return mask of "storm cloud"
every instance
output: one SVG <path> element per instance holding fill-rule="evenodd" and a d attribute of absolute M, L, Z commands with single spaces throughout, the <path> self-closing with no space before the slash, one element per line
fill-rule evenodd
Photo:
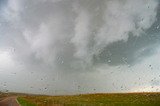
<path fill-rule="evenodd" d="M 91 90 L 95 89 L 99 92 L 117 92 L 121 89 L 122 82 L 115 84 L 121 88 L 114 89 L 113 82 L 109 82 L 112 72 L 119 73 L 117 67 L 122 67 L 123 70 L 129 70 L 117 76 L 117 79 L 121 79 L 124 76 L 131 75 L 130 69 L 140 70 L 145 65 L 150 65 L 145 59 L 157 54 L 159 42 L 159 1 L 157 0 L 106 0 L 40 0 L 36 1 L 30 0 L 7 0 L 7 2 L 0 2 L 1 4 L 0 11 L 2 11 L 0 15 L 0 57 L 3 57 L 0 63 L 3 71 L 10 73 L 22 73 L 15 78 L 21 78 L 23 79 L 21 83 L 26 82 L 26 86 L 32 86 L 37 82 L 40 84 L 35 85 L 31 91 L 27 89 L 23 91 L 22 88 L 15 90 L 13 86 L 9 84 L 11 90 L 16 91 L 37 93 L 35 90 L 43 88 L 43 86 L 47 86 L 48 90 L 43 92 L 55 92 L 57 89 L 61 91 L 57 93 L 65 93 L 72 92 L 76 93 L 85 92 L 94 92 Z M 149 75 L 148 79 L 144 79 L 145 84 L 154 76 L 152 72 L 144 72 Z M 21 77 L 30 75 L 32 73 L 29 80 Z M 134 71 L 140 76 L 144 71 Z M 128 84 L 126 90 L 133 87 L 133 85 Z M 79 85 L 83 88 L 79 92 Z M 133 82 L 130 78 L 131 83 L 138 80 L 136 78 Z M 6 82 L 10 82 L 8 78 Z M 117 83 L 116 79 L 113 80 Z M 103 82 L 107 80 L 107 83 Z"/>

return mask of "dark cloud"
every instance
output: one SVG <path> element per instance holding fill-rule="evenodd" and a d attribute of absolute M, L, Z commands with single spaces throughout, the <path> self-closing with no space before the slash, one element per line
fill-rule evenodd
<path fill-rule="evenodd" d="M 160 17 L 159 8 L 160 6 L 158 6 L 157 9 L 157 19 L 154 23 L 149 29 L 145 30 L 145 34 L 144 32 L 141 36 L 133 36 L 133 33 L 129 33 L 129 37 L 127 41 L 122 40 L 114 43 L 112 43 L 109 45 L 100 50 L 98 54 L 94 56 L 94 58 L 93 60 L 95 64 L 99 64 L 104 63 L 111 65 L 117 65 L 124 64 L 133 65 L 138 63 L 144 59 L 144 58 L 152 55 L 156 52 L 154 51 L 156 48 L 158 44 L 159 46 L 160 40 L 160 35 L 159 37 L 160 31 Z M 142 51 L 138 53 L 140 54 L 137 54 L 137 51 Z"/>
<path fill-rule="evenodd" d="M 135 65 L 135 70 L 138 66 L 140 61 L 144 61 L 146 57 L 148 57 L 155 53 L 156 44 L 159 44 L 159 14 L 157 9 L 158 5 L 158 1 L 134 0 L 136 1 L 128 0 L 119 1 L 103 0 L 43 0 L 36 1 L 30 0 L 9 0 L 6 6 L 1 10 L 4 11 L 0 15 L 1 22 L 0 31 L 0 49 L 3 55 L 9 58 L 9 61 L 13 62 L 16 68 L 11 69 L 15 71 L 24 70 L 20 73 L 27 73 L 34 72 L 43 76 L 43 74 L 47 74 L 50 79 L 55 77 L 59 80 L 55 82 L 49 81 L 51 85 L 59 84 L 56 89 L 68 90 L 76 89 L 75 82 L 77 86 L 81 85 L 86 88 L 86 92 L 91 90 L 91 86 L 94 87 L 105 84 L 100 82 L 106 79 L 103 75 L 103 73 L 108 73 L 112 70 L 117 71 L 116 66 L 121 66 L 126 68 L 125 65 Z M 97 73 L 105 67 L 107 71 L 102 73 L 98 77 Z M 104 90 L 103 86 L 99 91 Z M 35 76 L 30 79 L 36 79 Z M 3 51 L 6 50 L 9 54 Z M 74 86 L 70 89 L 69 86 Z M 39 83 L 38 87 L 41 86 Z M 27 84 L 29 85 L 29 80 Z"/>

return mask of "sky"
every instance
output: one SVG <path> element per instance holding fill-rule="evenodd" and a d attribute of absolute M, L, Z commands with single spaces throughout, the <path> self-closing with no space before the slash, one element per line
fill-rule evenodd
<path fill-rule="evenodd" d="M 125 92 L 160 92 L 160 11 L 159 13 L 160 5 L 160 0 L 80 0 L 0 0 L 0 91 L 21 92 L 38 94 L 57 95 L 87 93 L 102 93 Z"/>

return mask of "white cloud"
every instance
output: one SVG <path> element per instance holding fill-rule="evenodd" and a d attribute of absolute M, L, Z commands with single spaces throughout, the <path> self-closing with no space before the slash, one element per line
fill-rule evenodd
<path fill-rule="evenodd" d="M 13 0 L 15 1 L 11 0 L 8 0 L 8 6 L 7 4 L 6 9 L 5 7 L 3 12 L 5 13 L 3 13 L 4 17 L 8 20 L 6 21 L 11 21 L 12 23 L 14 19 L 14 21 L 18 19 L 19 19 L 20 14 L 22 11 L 21 3 L 23 3 L 19 0 Z"/>
<path fill-rule="evenodd" d="M 157 1 L 142 0 L 140 1 L 136 0 L 132 1 L 133 0 L 123 1 L 110 1 L 110 0 L 106 2 L 106 9 L 104 14 L 104 18 L 105 22 L 102 28 L 100 28 L 100 30 L 95 39 L 98 47 L 103 47 L 111 43 L 116 41 L 121 40 L 127 41 L 129 32 L 132 32 L 134 36 L 140 36 L 143 31 L 144 30 L 150 27 L 155 22 L 156 18 L 156 13 Z"/>
<path fill-rule="evenodd" d="M 1 71 L 7 68 L 8 70 L 8 68 L 11 69 L 13 68 L 15 64 L 14 61 L 13 61 L 11 56 L 9 52 L 1 50 L 0 51 L 0 65 Z"/>
<path fill-rule="evenodd" d="M 136 87 L 132 89 L 131 88 L 131 92 L 160 92 L 160 86 L 139 86 L 141 87 Z"/>
<path fill-rule="evenodd" d="M 33 70 L 39 74 L 48 73 L 48 77 L 58 77 L 55 73 L 59 73 L 60 77 L 57 82 L 53 84 L 56 88 L 52 87 L 50 88 L 65 90 L 69 92 L 72 90 L 76 90 L 78 85 L 82 85 L 86 89 L 84 92 L 88 91 L 92 91 L 92 88 L 96 88 L 98 92 L 99 91 L 114 91 L 119 90 L 118 85 L 119 87 L 124 82 L 128 84 L 138 80 L 134 80 L 131 78 L 136 78 L 144 73 L 150 76 L 146 77 L 143 76 L 145 84 L 153 75 L 147 71 L 150 60 L 155 61 L 158 65 L 159 63 L 154 59 L 159 58 L 150 59 L 132 67 L 128 67 L 127 65 L 111 66 L 104 64 L 95 65 L 92 60 L 94 55 L 99 55 L 99 51 L 103 51 L 104 47 L 121 40 L 127 41 L 129 36 L 128 33 L 132 32 L 134 36 L 139 36 L 152 26 L 152 25 L 156 20 L 158 1 L 154 0 L 133 0 L 114 0 L 116 1 L 110 0 L 65 0 L 43 0 L 37 1 L 29 0 L 9 0 L 7 6 L 4 8 L 3 19 L 7 21 L 8 26 L 4 25 L 0 26 L 5 29 L 3 35 L 8 36 L 4 38 L 4 45 L 7 47 L 11 47 L 15 48 L 15 54 L 12 59 L 8 52 L 1 52 L 0 57 L 0 66 L 7 67 L 11 65 L 10 67 L 15 67 L 16 62 L 17 60 L 23 63 L 25 67 L 24 72 L 28 73 Z M 112 83 L 114 80 L 117 84 L 117 89 L 112 87 Z M 125 73 L 120 74 L 118 70 L 125 70 Z M 138 73 L 132 76 L 133 73 L 128 70 L 136 70 L 134 73 Z M 23 69 L 21 68 L 13 68 L 15 71 Z M 128 80 L 124 80 L 125 76 L 129 76 Z M 28 85 L 36 82 L 32 82 L 27 81 Z M 111 75 L 112 71 L 115 71 L 115 74 Z M 134 52 L 138 54 L 142 51 Z M 122 82 L 116 82 L 117 79 Z M 132 83 L 129 87 L 133 87 Z M 29 80 L 33 80 L 35 76 L 34 77 Z M 68 87 L 73 86 L 71 89 Z M 111 77 L 117 77 L 113 79 Z M 23 81 L 27 79 L 24 78 Z M 121 67 L 120 69 L 117 67 Z M 142 71 L 138 71 L 142 69 Z M 65 85 L 63 84 L 65 81 Z"/>
<path fill-rule="evenodd" d="M 64 47 L 65 42 L 72 43 L 71 45 L 75 47 L 70 49 L 75 52 L 71 53 L 75 56 L 70 58 L 72 59 L 76 57 L 75 61 L 83 62 L 88 64 L 92 64 L 92 56 L 105 47 L 114 42 L 121 40 L 127 41 L 129 32 L 132 32 L 134 36 L 139 36 L 155 22 L 156 18 L 156 12 L 157 14 L 156 8 L 158 4 L 157 0 L 152 1 L 148 0 L 136 1 L 127 0 L 129 1 L 104 1 L 98 2 L 97 0 L 89 1 L 80 1 L 78 0 L 74 2 L 70 1 L 70 0 L 63 4 L 63 1 L 56 2 L 59 6 L 55 6 L 55 2 L 52 2 L 54 6 L 46 8 L 45 5 L 50 5 L 49 1 L 44 2 L 43 6 L 40 1 L 35 4 L 31 5 L 27 5 L 27 1 L 19 2 L 18 0 L 15 2 L 11 1 L 8 1 L 8 8 L 5 8 L 8 10 L 8 14 L 14 13 L 16 17 L 19 17 L 19 21 L 14 24 L 13 23 L 13 27 L 22 27 L 20 29 L 24 35 L 25 38 L 31 47 L 32 51 L 36 54 L 36 57 L 40 58 L 45 61 L 51 62 L 55 61 L 56 57 L 63 48 L 64 53 L 69 52 L 67 48 L 66 50 Z M 21 14 L 22 9 L 24 13 L 27 14 Z M 62 5 L 64 9 L 60 9 Z M 30 8 L 23 8 L 30 6 Z M 9 19 L 11 16 L 7 15 Z M 39 8 L 38 5 L 42 5 Z M 39 11 L 40 8 L 43 11 Z M 47 14 L 46 11 L 50 11 Z M 10 18 L 13 19 L 13 17 Z"/>

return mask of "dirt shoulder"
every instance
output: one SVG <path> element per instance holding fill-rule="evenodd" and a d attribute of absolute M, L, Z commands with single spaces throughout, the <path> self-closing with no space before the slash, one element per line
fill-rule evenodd
<path fill-rule="evenodd" d="M 20 106 L 17 102 L 17 97 L 15 96 L 11 96 L 13 97 L 7 97 L 0 101 L 0 106 Z"/>

